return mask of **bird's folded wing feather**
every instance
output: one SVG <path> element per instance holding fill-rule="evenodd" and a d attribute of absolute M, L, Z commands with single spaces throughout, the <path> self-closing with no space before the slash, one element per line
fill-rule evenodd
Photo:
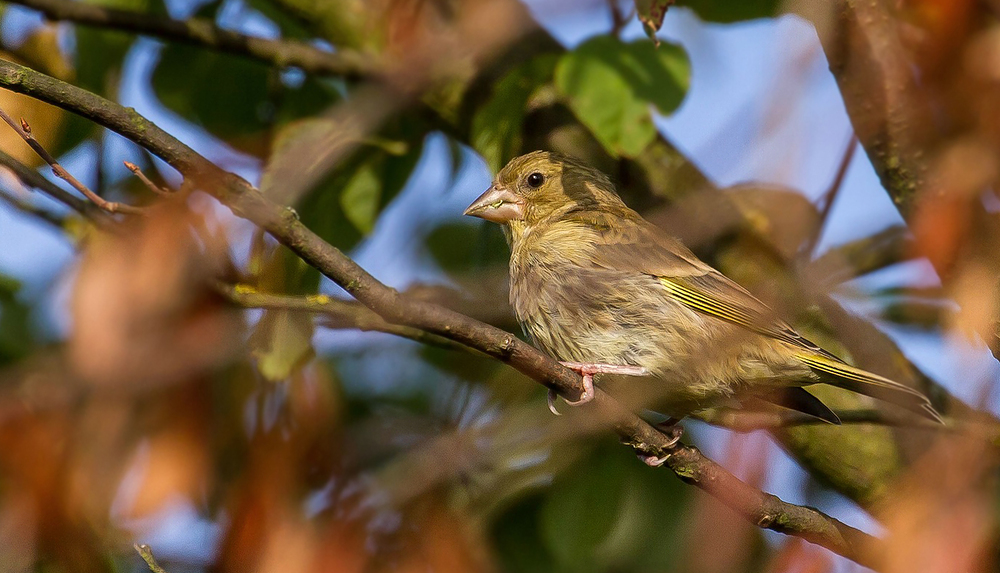
<path fill-rule="evenodd" d="M 796 349 L 795 356 L 816 373 L 832 378 L 831 383 L 859 393 L 894 402 L 931 419 L 941 421 L 925 396 L 910 387 L 851 366 L 798 334 L 786 323 L 779 319 L 771 309 L 742 287 L 703 262 L 679 242 L 637 216 L 620 217 L 617 226 L 596 216 L 582 221 L 593 224 L 591 231 L 592 261 L 597 266 L 624 272 L 641 273 L 655 277 L 673 299 L 696 311 L 735 324 L 762 335 L 788 343 Z"/>
<path fill-rule="evenodd" d="M 789 325 L 778 318 L 774 311 L 741 286 L 703 262 L 677 240 L 665 234 L 657 228 L 643 221 L 638 221 L 624 230 L 600 229 L 600 240 L 595 243 L 594 261 L 597 265 L 611 269 L 636 271 L 656 277 L 667 292 L 677 301 L 694 310 L 729 322 L 766 336 L 786 342 L 807 352 L 837 363 L 839 359 L 796 333 Z"/>

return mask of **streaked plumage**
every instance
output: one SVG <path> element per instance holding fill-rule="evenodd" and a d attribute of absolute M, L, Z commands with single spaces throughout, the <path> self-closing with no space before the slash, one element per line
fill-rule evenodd
<path fill-rule="evenodd" d="M 550 152 L 535 152 L 513 159 L 496 177 L 493 186 L 465 212 L 503 224 L 510 247 L 511 304 L 520 323 L 537 346 L 561 361 L 642 366 L 665 388 L 657 406 L 676 418 L 754 394 L 835 422 L 837 417 L 799 387 L 824 382 L 892 402 L 928 417 L 937 419 L 926 398 L 908 387 L 852 367 L 802 337 L 750 293 L 702 261 L 679 242 L 644 220 L 620 200 L 607 176 L 575 160 Z"/>

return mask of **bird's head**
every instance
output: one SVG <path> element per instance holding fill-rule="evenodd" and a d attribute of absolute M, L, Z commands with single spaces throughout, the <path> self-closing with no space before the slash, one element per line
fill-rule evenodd
<path fill-rule="evenodd" d="M 577 160 L 552 152 L 537 151 L 512 159 L 497 175 L 491 187 L 466 209 L 464 214 L 478 217 L 504 225 L 514 232 L 529 228 L 543 221 L 550 221 L 576 211 L 619 207 L 624 207 L 609 179 L 602 173 L 589 167 Z"/>

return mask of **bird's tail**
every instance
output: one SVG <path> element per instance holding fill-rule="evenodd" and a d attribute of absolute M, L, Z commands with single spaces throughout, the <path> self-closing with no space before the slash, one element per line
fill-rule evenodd
<path fill-rule="evenodd" d="M 810 353 L 803 353 L 797 357 L 823 378 L 823 382 L 861 394 L 892 403 L 936 422 L 944 422 L 925 395 L 914 389 L 884 377 L 856 368 L 832 358 Z"/>

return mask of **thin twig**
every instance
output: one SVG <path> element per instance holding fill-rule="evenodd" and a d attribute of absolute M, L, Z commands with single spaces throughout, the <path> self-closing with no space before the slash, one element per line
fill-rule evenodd
<path fill-rule="evenodd" d="M 807 264 L 808 275 L 820 284 L 837 284 L 887 267 L 913 257 L 913 238 L 906 225 L 894 225 L 869 236 L 833 247 Z"/>
<path fill-rule="evenodd" d="M 698 413 L 697 418 L 708 423 L 740 432 L 748 432 L 764 429 L 768 430 L 811 425 L 830 426 L 829 422 L 808 414 L 792 411 L 756 411 L 725 409 L 719 409 Z M 949 419 L 945 425 L 922 418 L 918 418 L 908 413 L 902 414 L 874 409 L 853 409 L 835 411 L 843 425 L 864 424 L 898 427 L 923 428 L 937 432 L 944 431 L 961 431 L 959 422 Z"/>
<path fill-rule="evenodd" d="M 857 136 L 852 132 L 834 178 L 829 187 L 821 196 L 822 206 L 820 207 L 818 223 L 808 242 L 802 250 L 803 256 L 810 258 L 826 226 L 833 205 L 840 191 L 858 145 Z"/>
<path fill-rule="evenodd" d="M 620 37 L 622 29 L 627 25 L 628 21 L 622 12 L 619 4 L 619 0 L 605 0 L 608 6 L 612 17 L 612 27 L 611 34 L 616 37 Z"/>
<path fill-rule="evenodd" d="M 481 355 L 478 351 L 449 339 L 418 329 L 402 325 L 388 323 L 377 314 L 357 302 L 342 300 L 322 294 L 300 296 L 264 293 L 249 285 L 243 284 L 229 284 L 217 282 L 214 289 L 231 302 L 245 308 L 270 309 L 278 309 L 313 313 L 325 315 L 326 319 L 320 325 L 334 329 L 353 329 L 387 333 L 430 345 L 455 350 L 470 352 Z"/>
<path fill-rule="evenodd" d="M 0 116 L 45 162 L 49 164 L 54 174 L 65 181 L 89 199 L 100 208 L 112 214 L 118 212 L 129 214 L 141 214 L 144 210 L 132 206 L 116 202 L 109 202 L 92 191 L 62 167 L 50 153 L 36 140 L 32 134 L 30 126 L 27 121 L 21 118 L 19 123 L 15 121 L 0 108 Z"/>
<path fill-rule="evenodd" d="M 31 188 L 39 190 L 57 201 L 66 205 L 80 214 L 89 221 L 104 229 L 108 229 L 114 222 L 113 218 L 106 212 L 99 209 L 91 203 L 81 199 L 63 189 L 44 177 L 37 171 L 26 166 L 13 157 L 0 150 L 0 165 L 8 169 L 25 185 Z"/>
<path fill-rule="evenodd" d="M 296 67 L 313 74 L 356 77 L 377 73 L 377 66 L 373 59 L 349 51 L 327 52 L 303 42 L 291 40 L 273 40 L 250 36 L 218 27 L 210 20 L 198 18 L 175 20 L 164 16 L 105 7 L 97 4 L 64 0 L 10 0 L 14 3 L 40 11 L 48 18 L 55 21 L 69 21 L 84 25 L 124 30 L 193 45 L 203 46 L 224 52 L 247 57 L 281 67 Z"/>
<path fill-rule="evenodd" d="M 168 196 L 175 195 L 173 191 L 162 187 L 156 184 L 147 177 L 137 165 L 129 161 L 123 161 L 123 163 L 133 174 L 137 176 L 142 183 L 155 194 Z"/>
<path fill-rule="evenodd" d="M 409 298 L 378 281 L 348 257 L 304 226 L 294 213 L 268 199 L 246 181 L 219 168 L 145 118 L 95 94 L 11 62 L 0 60 L 0 86 L 83 115 L 148 149 L 186 176 L 197 182 L 237 214 L 257 224 L 387 322 L 423 330 L 472 347 L 507 364 L 570 400 L 578 398 L 582 387 L 579 376 L 513 335 L 443 307 Z M 794 505 L 749 486 L 692 447 L 674 445 L 670 438 L 628 410 L 599 388 L 593 400 L 582 408 L 596 420 L 602 420 L 626 442 L 643 454 L 659 457 L 670 454 L 665 462 L 678 477 L 714 495 L 756 525 L 809 540 L 859 563 L 874 567 L 879 540 L 812 508 Z"/>
<path fill-rule="evenodd" d="M 0 199 L 1 199 L 20 211 L 34 216 L 59 229 L 63 229 L 65 224 L 65 218 L 38 207 L 32 204 L 4 191 L 0 191 Z"/>
<path fill-rule="evenodd" d="M 167 573 L 165 569 L 161 566 L 158 563 L 154 557 L 150 546 L 146 544 L 135 544 L 134 548 L 140 556 L 145 562 L 152 573 Z"/>

